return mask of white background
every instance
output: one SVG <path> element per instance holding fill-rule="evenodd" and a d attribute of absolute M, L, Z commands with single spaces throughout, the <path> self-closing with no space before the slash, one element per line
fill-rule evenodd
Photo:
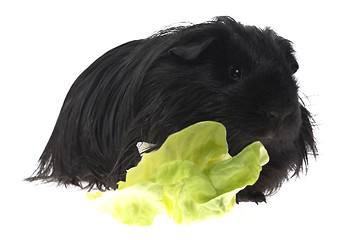
<path fill-rule="evenodd" d="M 0 2 L 0 112 L 1 190 L 0 201 L 1 235 L 8 239 L 211 239 L 331 239 L 361 239 L 360 228 L 360 128 L 360 21 L 360 8 L 356 1 L 238 1 L 169 1 L 114 1 L 15 1 Z M 268 200 L 268 204 L 243 203 L 221 219 L 194 224 L 188 227 L 176 225 L 165 217 L 158 218 L 152 226 L 144 228 L 126 226 L 113 220 L 110 216 L 101 214 L 86 201 L 85 192 L 74 189 L 66 189 L 52 185 L 39 185 L 21 181 L 32 173 L 38 159 L 50 136 L 66 93 L 77 76 L 98 57 L 106 51 L 127 41 L 146 37 L 168 25 L 184 21 L 197 23 L 209 20 L 216 15 L 229 15 L 242 23 L 263 27 L 270 26 L 282 36 L 294 42 L 300 67 L 297 74 L 302 92 L 310 99 L 305 101 L 319 123 L 316 133 L 320 155 L 317 161 L 311 160 L 309 173 L 284 185 L 280 192 Z"/>

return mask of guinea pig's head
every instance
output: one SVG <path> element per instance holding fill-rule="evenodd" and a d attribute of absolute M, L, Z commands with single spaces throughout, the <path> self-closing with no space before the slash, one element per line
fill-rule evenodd
<path fill-rule="evenodd" d="M 309 112 L 301 105 L 298 93 L 298 86 L 294 76 L 298 68 L 291 42 L 279 36 L 269 28 L 262 30 L 253 26 L 245 26 L 229 18 L 222 17 L 214 21 L 185 28 L 173 29 L 171 34 L 162 33 L 157 37 L 168 43 L 166 51 L 150 69 L 144 83 L 142 96 L 147 95 L 141 100 L 151 105 L 149 117 L 151 135 L 155 137 L 148 141 L 154 141 L 159 138 L 159 132 L 168 134 L 179 130 L 189 125 L 200 121 L 211 120 L 220 122 L 226 126 L 227 130 L 230 153 L 235 154 L 248 144 L 254 141 L 260 141 L 268 147 L 277 146 L 281 148 L 291 148 L 301 137 L 306 138 L 305 134 L 312 134 L 312 128 L 309 121 Z"/>

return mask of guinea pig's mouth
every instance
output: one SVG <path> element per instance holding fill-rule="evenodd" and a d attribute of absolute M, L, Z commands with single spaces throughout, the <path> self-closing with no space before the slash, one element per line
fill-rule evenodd
<path fill-rule="evenodd" d="M 256 131 L 248 131 L 236 129 L 229 128 L 228 132 L 229 134 L 227 138 L 230 154 L 234 155 L 238 153 L 247 146 L 252 143 L 256 141 L 260 141 L 266 147 L 278 148 L 287 144 L 288 144 L 294 141 L 286 133 L 290 130 L 285 126 L 270 126 L 266 127 L 258 127 Z"/>
<path fill-rule="evenodd" d="M 233 141 L 231 140 L 228 142 L 229 146 L 229 150 L 231 155 L 235 155 L 241 151 L 247 146 L 252 143 L 256 141 L 260 141 L 266 148 L 271 146 L 277 148 L 277 146 L 280 146 L 284 144 L 282 138 L 276 135 L 270 134 L 271 135 L 267 135 L 260 137 L 254 137 L 247 139 L 241 139 L 243 140 L 238 139 L 238 141 Z"/>
<path fill-rule="evenodd" d="M 265 135 L 265 136 L 260 138 L 260 140 L 268 141 L 272 141 L 272 140 L 277 138 L 279 134 L 278 131 L 279 130 L 273 129 L 271 130 L 266 134 Z"/>

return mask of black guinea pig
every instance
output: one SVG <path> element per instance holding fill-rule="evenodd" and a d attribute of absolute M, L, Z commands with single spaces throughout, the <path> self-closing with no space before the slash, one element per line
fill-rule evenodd
<path fill-rule="evenodd" d="M 76 80 L 67 94 L 53 132 L 40 158 L 38 168 L 28 180 L 54 181 L 66 185 L 71 184 L 90 189 L 94 187 L 103 190 L 117 187 L 117 182 L 125 179 L 126 170 L 136 165 L 141 160 L 136 146 L 137 142 L 146 142 L 154 144 L 153 150 L 160 146 L 169 135 L 197 122 L 209 120 L 221 122 L 226 128 L 230 154 L 238 154 L 246 145 L 259 140 L 264 144 L 270 156 L 270 162 L 264 167 L 256 184 L 248 187 L 237 194 L 237 202 L 244 201 L 262 202 L 279 188 L 284 181 L 306 169 L 308 164 L 308 154 L 316 155 L 316 147 L 313 132 L 313 120 L 299 96 L 297 83 L 293 75 L 298 68 L 291 42 L 279 36 L 269 28 L 263 30 L 253 26 L 245 26 L 228 17 L 217 17 L 211 21 L 196 25 L 176 27 L 163 30 L 148 38 L 129 42 L 110 50 L 89 66 Z"/>

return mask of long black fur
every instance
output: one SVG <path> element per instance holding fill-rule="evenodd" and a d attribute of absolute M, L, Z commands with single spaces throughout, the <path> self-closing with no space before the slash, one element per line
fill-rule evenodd
<path fill-rule="evenodd" d="M 87 68 L 75 81 L 66 97 L 53 132 L 39 161 L 38 169 L 28 180 L 54 181 L 66 185 L 71 184 L 90 189 L 96 187 L 103 190 L 117 187 L 117 181 L 125 179 L 126 170 L 137 165 L 141 158 L 136 147 L 136 142 L 146 142 L 155 144 L 154 149 L 159 148 L 169 135 L 197 122 L 208 120 L 218 121 L 226 126 L 230 154 L 236 154 L 253 141 L 261 140 L 270 154 L 270 161 L 264 168 L 258 181 L 237 194 L 237 201 L 249 201 L 258 202 L 265 201 L 267 196 L 277 191 L 284 181 L 306 169 L 308 164 L 308 154 L 316 155 L 317 151 L 312 128 L 314 123 L 309 112 L 298 95 L 298 85 L 293 75 L 298 68 L 291 42 L 279 36 L 269 28 L 263 29 L 243 25 L 228 17 L 218 17 L 211 21 L 185 27 L 176 27 L 163 30 L 148 38 L 126 43 L 107 52 Z"/>

